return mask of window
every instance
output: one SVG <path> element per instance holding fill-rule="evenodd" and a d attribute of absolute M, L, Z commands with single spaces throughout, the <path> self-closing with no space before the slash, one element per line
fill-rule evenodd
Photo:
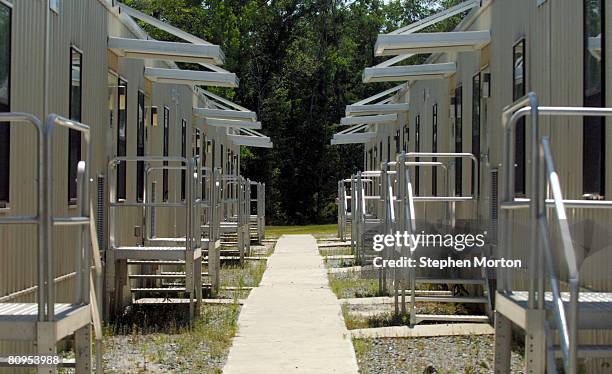
<path fill-rule="evenodd" d="M 604 4 L 608 1 L 598 0 L 584 0 L 584 49 L 583 53 L 584 67 L 583 77 L 584 85 L 584 107 L 605 107 L 605 101 L 605 26 L 605 11 Z M 587 197 L 598 199 L 605 195 L 605 117 L 584 117 L 583 124 L 583 194 Z"/>
<path fill-rule="evenodd" d="M 420 115 L 417 115 L 415 119 L 415 152 L 420 152 Z M 415 166 L 415 179 L 414 188 L 415 196 L 419 196 L 420 185 L 419 166 Z M 419 162 L 419 158 L 416 158 L 415 161 Z"/>
<path fill-rule="evenodd" d="M 69 113 L 69 118 L 76 121 L 81 122 L 82 100 L 82 90 L 81 86 L 82 76 L 82 53 L 73 47 L 70 50 L 70 68 Z M 69 140 L 68 161 L 68 200 L 69 204 L 76 204 L 77 194 L 77 169 L 81 156 L 81 135 L 79 131 L 70 129 L 68 131 Z"/>
<path fill-rule="evenodd" d="M 432 110 L 432 152 L 437 154 L 438 150 L 438 105 L 434 103 Z M 432 167 L 432 196 L 437 196 L 437 171 L 438 171 L 437 167 Z M 432 161 L 436 162 L 438 158 L 434 157 Z"/>
<path fill-rule="evenodd" d="M 403 132 L 403 150 L 407 152 L 408 148 L 409 140 L 409 127 L 407 123 L 404 127 Z"/>
<path fill-rule="evenodd" d="M 368 151 L 369 157 L 369 165 L 366 165 L 366 170 L 372 170 L 372 166 L 374 162 L 373 148 Z"/>
<path fill-rule="evenodd" d="M 459 153 L 463 152 L 463 148 L 462 129 L 462 106 L 463 102 L 462 97 L 462 86 L 458 86 L 455 90 L 455 104 L 454 108 L 455 112 L 455 152 Z M 455 163 L 455 196 L 462 196 L 462 158 L 456 158 Z"/>
<path fill-rule="evenodd" d="M 127 155 L 127 82 L 120 77 L 118 80 L 118 115 L 117 138 L 117 157 L 123 157 Z M 127 171 L 126 162 L 120 162 L 117 166 L 117 199 L 126 199 L 126 179 Z"/>
<path fill-rule="evenodd" d="M 396 130 L 396 133 L 394 137 L 395 142 L 395 146 L 396 154 L 398 154 L 401 152 L 400 141 L 400 129 Z"/>
<path fill-rule="evenodd" d="M 525 195 L 525 164 L 526 160 L 525 127 L 525 119 L 521 118 L 517 123 L 515 129 L 515 193 L 521 195 Z M 516 100 L 525 95 L 526 91 L 526 78 L 525 55 L 525 40 L 522 39 L 514 45 L 513 50 L 513 100 Z"/>
<path fill-rule="evenodd" d="M 480 145 L 481 107 L 480 103 L 481 99 L 481 75 L 480 72 L 473 76 L 472 83 L 472 153 L 478 161 L 478 165 L 480 165 Z M 477 173 L 476 177 L 477 185 L 480 185 L 480 168 L 476 169 L 472 162 L 472 174 Z M 474 195 L 476 191 L 476 185 L 472 182 L 471 190 L 471 194 Z"/>
<path fill-rule="evenodd" d="M 168 107 L 164 107 L 163 120 L 163 157 L 169 157 L 169 131 L 170 111 Z M 164 169 L 162 172 L 162 198 L 164 202 L 168 201 L 169 194 L 168 183 L 168 170 Z M 163 166 L 168 166 L 168 161 L 163 161 Z"/>
<path fill-rule="evenodd" d="M 187 153 L 186 149 L 187 145 L 187 134 L 186 130 L 187 126 L 185 119 L 182 119 L 181 124 L 181 157 L 187 157 Z M 184 168 L 181 172 L 181 200 L 185 200 L 186 192 L 186 176 L 187 174 Z M 186 167 L 188 165 L 182 165 Z"/>
<path fill-rule="evenodd" d="M 138 95 L 137 130 L 137 157 L 145 156 L 145 93 L 139 90 Z M 137 201 L 143 201 L 145 188 L 144 182 L 145 178 L 145 171 L 144 167 L 145 165 L 143 161 L 137 161 L 137 178 L 136 182 L 137 196 Z"/>
<path fill-rule="evenodd" d="M 386 161 L 389 162 L 391 159 L 391 138 L 392 137 L 388 136 L 387 143 L 387 157 Z"/>
<path fill-rule="evenodd" d="M 224 146 L 222 145 L 220 145 L 220 155 L 221 157 L 220 162 L 220 166 L 222 169 L 222 174 L 225 174 L 225 170 L 223 169 L 225 165 L 224 164 L 224 151 L 225 153 Z"/>
<path fill-rule="evenodd" d="M 11 9 L 7 6 L 0 3 L 0 112 L 6 112 L 10 111 L 10 67 L 11 55 Z M 10 134 L 11 126 L 7 123 L 0 123 L 0 208 L 6 207 L 9 200 L 10 162 Z"/>

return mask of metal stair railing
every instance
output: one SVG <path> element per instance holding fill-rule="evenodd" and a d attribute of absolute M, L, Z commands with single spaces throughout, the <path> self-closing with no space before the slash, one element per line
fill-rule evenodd
<path fill-rule="evenodd" d="M 552 293 L 554 315 L 559 331 L 560 342 L 566 373 L 575 373 L 577 357 L 577 334 L 579 287 L 579 270 L 565 210 L 558 174 L 556 172 L 548 138 L 543 136 L 541 143 L 540 156 L 544 161 L 547 179 L 554 202 L 554 210 L 563 246 L 563 252 L 568 269 L 570 298 L 569 303 L 569 313 L 566 313 L 561 297 L 559 283 L 555 273 L 549 235 L 549 229 L 545 204 L 545 183 L 540 183 L 540 194 L 542 201 L 538 202 L 538 221 L 544 253 L 544 257 L 549 276 L 549 281 Z M 547 340 L 551 341 L 551 335 L 547 334 Z M 554 357 L 554 352 L 549 351 L 548 354 Z M 556 372 L 556 368 L 550 368 L 552 372 Z"/>
<path fill-rule="evenodd" d="M 56 321 L 55 308 L 55 282 L 73 276 L 76 280 L 75 298 L 76 304 L 89 306 L 90 316 L 96 335 L 97 353 L 96 360 L 98 373 L 103 373 L 102 354 L 102 331 L 100 309 L 101 279 L 102 267 L 97 239 L 93 202 L 90 199 L 88 186 L 91 155 L 91 139 L 89 126 L 54 114 L 49 115 L 44 126 L 36 116 L 25 113 L 0 113 L 0 124 L 27 123 L 33 126 L 37 133 L 37 216 L 20 216 L 0 217 L 0 224 L 28 224 L 37 226 L 38 258 L 38 276 L 37 285 L 26 291 L 37 292 L 38 310 L 37 323 L 42 324 Z M 85 158 L 77 163 L 77 206 L 78 216 L 60 217 L 53 216 L 53 171 L 52 167 L 53 143 L 53 133 L 56 126 L 64 127 L 79 132 L 84 138 Z M 52 233 L 55 226 L 78 226 L 75 272 L 55 278 Z M 56 335 L 52 332 L 51 336 L 38 336 L 38 343 L 55 345 L 58 341 L 50 341 Z M 25 292 L 17 292 L 1 298 L 4 302 L 25 294 Z M 89 364 L 77 362 L 77 371 L 91 366 Z M 49 328 L 39 328 L 37 334 L 44 334 Z M 91 271 L 92 259 L 95 278 Z M 40 345 L 39 349 L 46 349 Z"/>
<path fill-rule="evenodd" d="M 562 195 L 558 176 L 555 170 L 548 138 L 539 136 L 539 116 L 581 117 L 590 116 L 612 117 L 612 108 L 539 106 L 537 96 L 533 91 L 506 107 L 502 113 L 503 139 L 503 149 L 502 172 L 503 180 L 500 207 L 503 213 L 500 222 L 499 239 L 500 255 L 507 258 L 512 257 L 512 243 L 510 211 L 530 207 L 530 217 L 536 224 L 531 226 L 531 241 L 532 247 L 528 261 L 528 308 L 544 310 L 545 306 L 545 269 L 547 270 L 553 298 L 553 310 L 560 333 L 561 348 L 566 373 L 573 374 L 577 373 L 577 342 L 579 295 L 579 267 L 571 239 L 565 209 L 604 208 L 612 208 L 612 200 L 565 200 Z M 519 119 L 530 116 L 531 132 L 529 150 L 532 162 L 531 167 L 530 198 L 516 198 L 514 191 L 514 167 L 514 157 L 513 136 L 515 127 Z M 569 311 L 566 312 L 559 292 L 559 282 L 554 271 L 554 260 L 551 248 L 547 216 L 547 208 L 554 208 L 563 246 L 563 256 L 568 268 L 568 280 L 570 292 Z M 512 294 L 512 274 L 510 270 L 499 268 L 498 273 L 498 293 Z M 552 199 L 546 197 L 546 185 L 547 181 L 552 194 Z M 549 370 L 553 370 L 554 359 L 548 359 Z M 551 337 L 548 332 L 545 336 L 547 346 L 552 346 L 549 341 Z M 545 332 L 549 330 L 546 324 L 541 327 Z"/>
<path fill-rule="evenodd" d="M 116 209 L 120 208 L 137 207 L 143 208 L 143 215 L 146 208 L 185 208 L 185 288 L 190 295 L 190 316 L 194 316 L 198 311 L 195 304 L 200 305 L 202 296 L 200 280 L 201 274 L 195 268 L 194 260 L 200 261 L 199 251 L 201 251 L 201 236 L 199 224 L 195 226 L 194 212 L 197 207 L 194 184 L 194 176 L 197 171 L 196 160 L 177 156 L 123 156 L 110 159 L 106 170 L 109 176 L 109 198 L 108 202 L 109 212 L 109 247 L 112 262 L 114 262 L 113 250 L 118 248 L 115 237 L 116 229 Z M 185 181 L 185 201 L 165 201 L 159 202 L 151 201 L 146 191 L 142 201 L 117 200 L 116 186 L 117 176 L 115 170 L 119 164 L 129 162 L 162 163 L 163 166 L 156 166 L 156 170 L 182 170 L 181 166 L 186 168 Z M 107 282 L 109 286 L 107 292 L 114 291 L 114 280 L 108 278 Z M 164 163 L 180 163 L 180 166 L 163 164 Z M 114 263 L 110 265 L 114 273 Z"/>
<path fill-rule="evenodd" d="M 411 234 L 416 233 L 416 217 L 415 202 L 440 202 L 449 204 L 451 206 L 457 202 L 465 202 L 476 201 L 476 196 L 478 196 L 478 180 L 476 175 L 473 176 L 474 190 L 474 194 L 470 196 L 451 196 L 449 193 L 450 188 L 448 174 L 448 167 L 443 162 L 437 161 L 408 161 L 412 159 L 418 160 L 422 157 L 437 159 L 449 159 L 466 158 L 472 161 L 474 165 L 474 170 L 478 170 L 478 160 L 472 153 L 456 153 L 442 152 L 438 153 L 420 152 L 401 152 L 397 157 L 397 162 L 388 164 L 397 166 L 398 179 L 399 183 L 398 190 L 398 199 L 400 203 L 399 225 L 398 230 L 403 230 Z M 447 196 L 415 196 L 409 168 L 411 166 L 430 166 L 434 168 L 439 167 L 443 168 L 446 172 L 445 184 L 446 186 Z M 408 284 L 410 288 L 410 325 L 416 324 L 416 269 L 410 267 L 406 273 L 408 279 L 404 279 Z M 451 207 L 446 214 L 448 222 L 454 224 L 454 209 Z M 401 300 L 402 315 L 406 313 L 405 302 L 405 293 L 402 289 Z M 402 254 L 413 258 L 414 251 Z M 396 313 L 398 308 L 396 305 Z"/>

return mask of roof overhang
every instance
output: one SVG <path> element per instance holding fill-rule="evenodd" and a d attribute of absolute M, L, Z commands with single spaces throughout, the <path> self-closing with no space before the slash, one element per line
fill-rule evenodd
<path fill-rule="evenodd" d="M 491 38 L 488 30 L 481 31 L 470 31 L 448 32 L 397 34 L 389 34 L 379 35 L 374 50 L 375 56 L 385 56 L 407 54 L 444 52 L 463 52 L 479 50 L 490 43 Z"/>
<path fill-rule="evenodd" d="M 352 144 L 357 144 L 366 143 L 372 139 L 376 136 L 376 132 L 365 132 L 361 133 L 341 134 L 334 134 L 334 135 L 331 141 L 331 145 Z"/>
<path fill-rule="evenodd" d="M 355 125 L 364 124 L 377 125 L 396 124 L 398 119 L 396 112 L 391 114 L 371 115 L 362 116 L 358 116 L 354 117 L 352 116 L 341 118 L 340 125 Z"/>
<path fill-rule="evenodd" d="M 256 113 L 251 111 L 217 109 L 205 108 L 199 108 L 193 107 L 193 116 L 200 118 L 212 118 L 232 120 L 249 121 L 256 121 L 257 119 Z"/>
<path fill-rule="evenodd" d="M 236 145 L 255 147 L 266 148 L 272 148 L 273 144 L 268 136 L 264 136 L 242 135 L 228 134 L 228 138 Z"/>
<path fill-rule="evenodd" d="M 238 79 L 236 74 L 227 72 L 215 72 L 177 69 L 153 68 L 145 67 L 145 77 L 153 82 L 173 84 L 197 85 L 223 87 L 238 87 Z"/>
<path fill-rule="evenodd" d="M 346 105 L 345 116 L 354 116 L 356 115 L 361 116 L 381 114 L 392 113 L 407 112 L 409 109 L 409 104 L 355 104 L 351 105 Z"/>
<path fill-rule="evenodd" d="M 113 37 L 109 37 L 108 42 L 108 48 L 117 55 L 121 57 L 151 59 L 196 63 L 208 63 L 218 65 L 222 65 L 225 59 L 225 55 L 219 46 L 210 44 L 197 44 L 151 40 L 133 39 Z"/>
<path fill-rule="evenodd" d="M 262 126 L 261 122 L 255 121 L 247 121 L 235 120 L 212 118 L 204 118 L 204 125 L 208 126 L 217 127 L 245 128 L 254 129 L 261 129 Z"/>
<path fill-rule="evenodd" d="M 366 83 L 378 82 L 397 81 L 408 81 L 432 79 L 439 79 L 448 77 L 456 72 L 456 65 L 453 61 L 446 63 L 427 64 L 417 65 L 394 66 L 384 67 L 373 67 L 365 69 L 363 75 L 363 82 Z"/>

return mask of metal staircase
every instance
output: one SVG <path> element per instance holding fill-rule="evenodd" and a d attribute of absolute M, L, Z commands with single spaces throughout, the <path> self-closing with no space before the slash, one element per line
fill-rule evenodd
<path fill-rule="evenodd" d="M 512 323 L 525 331 L 525 358 L 527 373 L 557 373 L 556 358 L 561 358 L 565 374 L 578 373 L 580 357 L 612 357 L 612 346 L 579 343 L 579 331 L 589 329 L 612 330 L 612 293 L 580 289 L 580 261 L 576 254 L 565 209 L 604 209 L 612 206 L 612 201 L 568 200 L 563 198 L 559 178 L 555 168 L 548 138 L 539 136 L 539 116 L 612 116 L 612 108 L 554 107 L 539 106 L 536 93 L 530 93 L 504 109 L 502 119 L 504 133 L 503 146 L 501 215 L 499 222 L 499 257 L 512 257 L 513 229 L 512 212 L 516 209 L 529 208 L 530 226 L 527 290 L 514 290 L 513 272 L 508 269 L 498 269 L 495 322 L 496 337 L 495 346 L 495 373 L 509 372 L 511 344 L 511 329 Z M 518 199 L 514 197 L 514 173 L 513 169 L 514 149 L 512 145 L 514 127 L 519 119 L 529 115 L 531 130 L 531 187 L 528 198 Z M 556 228 L 561 244 L 556 252 L 551 228 Z M 566 266 L 566 279 L 559 279 L 557 266 Z M 560 292 L 565 287 L 569 292 Z M 556 339 L 560 344 L 555 347 Z"/>
<path fill-rule="evenodd" d="M 35 215 L 0 217 L 0 225 L 31 225 L 37 228 L 38 252 L 37 256 L 38 278 L 36 286 L 0 297 L 0 340 L 13 341 L 34 341 L 37 355 L 51 359 L 51 364 L 26 363 L 20 366 L 36 367 L 37 373 L 55 373 L 60 366 L 73 366 L 77 373 L 89 373 L 93 371 L 92 358 L 92 322 L 96 333 L 97 372 L 102 373 L 102 332 L 100 311 L 100 283 L 102 268 L 97 239 L 92 203 L 88 194 L 89 164 L 91 159 L 90 130 L 88 126 L 53 114 L 48 117 L 44 126 L 38 118 L 26 113 L 0 113 L 0 125 L 7 124 L 20 125 L 29 124 L 35 128 L 38 142 L 37 155 L 37 210 Z M 79 132 L 83 137 L 85 160 L 79 162 L 77 168 L 77 216 L 54 217 L 52 199 L 55 180 L 52 165 L 52 142 L 54 130 L 58 125 Z M 56 253 L 53 247 L 53 229 L 60 226 L 72 227 L 76 230 L 75 265 L 73 272 L 57 277 L 54 266 Z M 75 293 L 72 302 L 57 303 L 55 288 L 56 282 L 68 278 L 75 278 Z M 74 336 L 76 360 L 63 362 L 57 355 L 57 342 L 69 336 Z M 13 302 L 29 293 L 36 293 L 37 302 Z M 4 359 L 0 359 L 1 366 L 9 362 Z M 96 275 L 92 274 L 92 264 Z"/>
<path fill-rule="evenodd" d="M 411 326 L 425 321 L 448 322 L 479 322 L 488 323 L 491 312 L 491 293 L 484 269 L 478 275 L 472 271 L 467 274 L 456 274 L 452 271 L 435 271 L 430 269 L 410 268 L 400 268 L 393 271 L 393 279 L 395 312 L 399 314 L 407 314 L 406 296 L 409 297 L 409 312 Z M 477 194 L 477 188 L 473 196 L 448 196 L 449 185 L 446 177 L 447 196 L 414 196 L 410 167 L 439 167 L 448 172 L 448 166 L 440 161 L 419 161 L 423 158 L 431 158 L 435 160 L 452 160 L 464 158 L 472 161 L 477 169 L 477 159 L 470 153 L 428 153 L 418 152 L 406 153 L 402 152 L 395 161 L 382 164 L 383 183 L 382 196 L 384 203 L 385 233 L 406 232 L 410 234 L 417 234 L 422 232 L 447 234 L 454 232 L 455 217 L 453 205 L 459 203 L 475 203 Z M 485 314 L 429 314 L 417 313 L 417 306 L 419 302 L 434 303 L 450 303 L 479 304 L 483 306 Z M 413 251 L 406 247 L 394 248 L 393 252 L 382 252 L 389 259 L 404 257 L 416 260 L 423 255 L 432 258 L 450 256 L 462 257 L 462 254 L 441 245 L 424 248 L 418 247 Z M 441 229 L 432 223 L 417 219 L 415 207 L 417 203 L 424 203 L 447 204 L 445 223 Z M 445 285 L 449 291 L 428 295 L 420 295 L 425 290 L 430 290 Z M 464 287 L 468 285 L 477 290 L 475 295 L 470 295 Z M 455 289 L 463 290 L 466 296 L 452 291 Z M 471 256 L 478 254 L 470 252 Z M 476 179 L 472 183 L 478 183 Z"/>
<path fill-rule="evenodd" d="M 198 171 L 198 159 L 188 159 L 183 157 L 143 156 L 127 156 L 112 158 L 108 163 L 109 187 L 109 249 L 106 253 L 107 273 L 107 302 L 116 309 L 121 307 L 124 299 L 123 290 L 127 283 L 133 303 L 150 303 L 151 299 L 171 303 L 188 303 L 191 318 L 198 314 L 202 296 L 202 246 L 208 246 L 209 241 L 202 240 L 199 221 L 200 217 L 199 211 L 200 203 L 196 196 L 199 175 Z M 147 225 L 147 218 L 152 219 L 153 214 L 147 214 L 148 209 L 168 208 L 178 210 L 183 209 L 185 218 L 185 237 L 169 238 L 146 237 L 147 231 L 145 227 L 139 231 L 145 234 L 138 246 L 124 246 L 116 243 L 117 222 L 117 209 L 141 208 L 143 226 Z M 181 175 L 184 179 L 186 191 L 184 201 L 155 201 L 152 197 L 147 195 L 148 185 L 147 180 L 151 170 L 187 170 Z M 119 164 L 129 162 L 146 162 L 145 185 L 146 187 L 143 201 L 118 200 L 116 190 L 116 169 Z M 174 271 L 160 271 L 168 266 L 172 267 Z"/>

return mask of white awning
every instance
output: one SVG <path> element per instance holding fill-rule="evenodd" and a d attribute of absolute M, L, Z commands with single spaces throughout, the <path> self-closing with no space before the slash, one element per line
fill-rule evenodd
<path fill-rule="evenodd" d="M 360 124 L 341 131 L 333 135 L 333 137 L 331 140 L 331 145 L 350 144 L 356 144 L 363 143 L 367 142 L 376 136 L 376 132 L 369 131 L 369 125 Z"/>
<path fill-rule="evenodd" d="M 223 64 L 225 58 L 224 54 L 219 46 L 210 44 L 206 45 L 202 44 L 197 44 L 151 40 L 133 39 L 113 37 L 109 37 L 108 42 L 108 48 L 120 57 L 164 60 L 173 61 L 197 63 L 207 63 L 219 65 Z"/>
<path fill-rule="evenodd" d="M 236 145 L 265 148 L 272 148 L 273 144 L 270 139 L 270 138 L 254 130 L 247 128 L 239 128 L 237 134 L 227 134 L 228 138 Z"/>
<path fill-rule="evenodd" d="M 222 109 L 200 108 L 193 107 L 193 116 L 200 118 L 212 118 L 232 120 L 250 121 L 253 122 L 257 120 L 256 112 L 249 111 Z"/>
<path fill-rule="evenodd" d="M 175 84 L 198 85 L 224 87 L 238 87 L 238 79 L 236 74 L 227 72 L 228 73 L 176 69 L 153 68 L 145 67 L 145 78 L 146 78 L 154 82 Z"/>
<path fill-rule="evenodd" d="M 438 79 L 448 77 L 456 72 L 456 66 L 454 62 L 450 62 L 446 63 L 442 63 L 417 65 L 378 67 L 365 68 L 363 75 L 363 83 L 394 81 L 406 81 L 432 79 Z"/>
<path fill-rule="evenodd" d="M 376 56 L 383 56 L 408 54 L 443 52 L 458 52 L 473 51 L 481 49 L 491 41 L 490 33 L 487 29 L 483 31 L 438 32 L 431 33 L 390 34 L 379 35 L 374 50 Z"/>
<path fill-rule="evenodd" d="M 345 112 L 346 116 L 363 115 L 363 116 L 368 115 L 405 112 L 409 110 L 409 104 L 366 104 L 362 105 L 356 104 L 351 105 L 347 105 Z"/>
<path fill-rule="evenodd" d="M 341 118 L 340 125 L 351 125 L 366 124 L 375 125 L 396 124 L 398 118 L 397 114 L 393 113 L 393 114 L 372 115 L 362 116 L 358 116 L 354 117 L 352 116 Z"/>
<path fill-rule="evenodd" d="M 261 122 L 255 121 L 247 121 L 235 120 L 212 118 L 204 118 L 204 125 L 208 126 L 217 127 L 245 128 L 254 129 L 261 129 L 262 126 Z"/>

